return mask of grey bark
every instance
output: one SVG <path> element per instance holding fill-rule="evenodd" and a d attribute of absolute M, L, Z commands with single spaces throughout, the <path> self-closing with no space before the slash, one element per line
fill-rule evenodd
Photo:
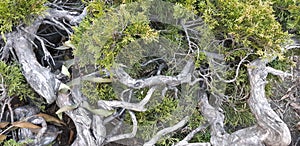
<path fill-rule="evenodd" d="M 262 145 L 277 146 L 285 146 L 289 144 L 291 140 L 291 136 L 288 127 L 271 108 L 265 96 L 265 87 L 268 70 L 266 66 L 267 61 L 258 60 L 251 62 L 248 68 L 249 78 L 251 86 L 251 94 L 248 103 L 257 121 L 257 125 L 228 134 L 224 129 L 224 117 L 223 113 L 212 106 L 208 102 L 207 96 L 205 92 L 199 91 L 201 110 L 202 114 L 207 120 L 211 126 L 211 137 L 210 144 L 219 146 L 248 145 L 253 145 L 258 146 Z M 62 93 L 58 93 L 58 89 L 60 82 L 48 69 L 43 67 L 38 63 L 34 54 L 31 42 L 34 38 L 30 33 L 35 34 L 43 19 L 41 16 L 30 26 L 24 28 L 28 33 L 20 29 L 7 35 L 8 40 L 5 48 L 14 48 L 19 62 L 21 64 L 23 73 L 27 81 L 36 92 L 44 98 L 49 104 L 55 102 L 60 107 L 81 104 L 86 98 L 82 95 L 77 87 L 71 88 L 71 95 Z M 91 145 L 104 145 L 106 136 L 106 128 L 103 122 L 103 117 L 93 114 L 80 106 L 73 110 L 64 112 L 71 118 L 75 124 L 77 132 L 77 136 L 72 146 Z M 184 83 L 190 83 L 191 79 L 190 68 L 193 67 L 193 62 L 188 62 L 180 75 L 174 77 L 160 76 L 153 77 L 141 80 L 132 78 L 125 72 L 121 68 L 114 70 L 118 80 L 129 87 L 138 89 L 151 86 L 162 85 L 175 86 Z M 45 16 L 48 20 L 55 19 L 64 19 L 69 20 L 72 25 L 78 24 L 86 14 L 86 11 L 79 15 L 75 16 L 71 13 L 67 11 L 61 11 L 50 8 Z"/>
<path fill-rule="evenodd" d="M 251 62 L 248 68 L 249 79 L 251 87 L 251 93 L 248 103 L 252 112 L 257 120 L 257 124 L 254 126 L 239 130 L 229 135 L 224 129 L 223 120 L 224 122 L 224 116 L 222 112 L 211 106 L 208 101 L 206 93 L 199 91 L 199 96 L 201 96 L 200 105 L 201 103 L 201 111 L 204 117 L 208 120 L 211 125 L 211 144 L 221 146 L 238 146 L 242 145 L 259 146 L 265 145 L 270 146 L 285 146 L 289 145 L 291 141 L 291 137 L 290 132 L 287 126 L 272 109 L 269 104 L 266 98 L 265 94 L 265 90 L 266 78 L 268 73 L 266 67 L 267 61 L 263 60 L 256 60 Z"/>

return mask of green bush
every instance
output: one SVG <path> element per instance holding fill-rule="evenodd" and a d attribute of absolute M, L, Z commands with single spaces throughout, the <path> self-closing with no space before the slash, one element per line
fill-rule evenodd
<path fill-rule="evenodd" d="M 295 34 L 300 35 L 300 10 L 299 12 L 300 6 L 300 2 L 296 0 L 272 0 L 273 4 L 272 3 L 273 8 L 275 11 L 274 13 L 278 22 L 283 26 L 284 30 L 290 30 L 291 33 Z"/>
<path fill-rule="evenodd" d="M 9 97 L 15 96 L 20 98 L 21 100 L 26 98 L 27 97 L 33 98 L 34 96 L 34 92 L 27 83 L 23 75 L 22 74 L 20 69 L 18 65 L 14 64 L 9 65 L 1 61 L 0 62 L 0 74 L 2 75 L 3 79 L 4 86 L 7 91 L 7 96 L 11 96 Z M 1 82 L 1 77 L 0 80 Z"/>
<path fill-rule="evenodd" d="M 224 109 L 225 115 L 225 120 L 224 122 L 226 126 L 227 129 L 228 127 L 228 132 L 233 132 L 242 128 L 248 127 L 253 125 L 255 122 L 255 118 L 251 112 L 251 111 L 248 105 L 247 104 L 246 100 L 240 100 L 232 99 L 230 100 L 222 106 L 222 109 Z"/>
<path fill-rule="evenodd" d="M 298 8 L 299 4 L 292 0 L 283 1 L 277 0 L 252 1 L 240 0 L 167 0 L 167 1 L 176 3 L 174 9 L 174 15 L 181 15 L 181 11 L 176 11 L 176 8 L 183 7 L 189 10 L 200 15 L 214 34 L 217 40 L 221 40 L 228 39 L 232 40 L 232 45 L 220 47 L 220 51 L 225 57 L 226 64 L 231 67 L 226 71 L 225 79 L 233 79 L 235 75 L 235 70 L 240 60 L 250 53 L 253 53 L 247 59 L 248 62 L 258 58 L 277 56 L 277 60 L 268 65 L 278 69 L 285 69 L 290 65 L 286 59 L 282 47 L 290 37 L 285 30 L 292 29 L 299 30 L 299 13 Z M 129 5 L 130 9 L 126 9 L 127 5 L 121 5 L 124 3 L 129 3 L 134 0 L 115 1 L 120 8 L 119 11 L 100 2 L 94 2 L 90 6 L 90 15 L 76 28 L 75 35 L 72 36 L 72 40 L 76 47 L 73 55 L 81 57 L 81 67 L 90 63 L 95 63 L 99 66 L 105 68 L 111 67 L 117 54 L 127 45 L 139 39 L 150 40 L 154 40 L 161 36 L 173 41 L 182 43 L 182 48 L 187 48 L 187 43 L 182 32 L 178 28 L 164 24 L 152 24 L 145 13 L 147 10 L 147 6 Z M 225 121 L 228 131 L 233 131 L 239 128 L 251 125 L 256 121 L 245 101 L 240 101 L 241 98 L 245 98 L 249 95 L 250 87 L 248 79 L 246 62 L 241 66 L 237 80 L 232 83 L 226 85 L 225 96 L 229 99 L 223 107 L 225 112 L 226 117 Z M 181 111 L 181 107 L 177 106 L 177 101 L 170 98 L 164 98 L 160 103 L 154 104 L 147 112 L 136 113 L 138 119 L 139 125 L 142 125 L 144 131 L 155 131 L 152 125 L 156 125 L 158 120 L 167 121 L 170 117 L 170 113 L 174 111 Z M 101 99 L 114 99 L 117 97 L 110 97 L 112 89 L 106 87 L 96 91 L 99 98 L 101 91 Z M 184 134 L 180 133 L 169 138 L 162 140 L 160 144 L 170 144 L 179 140 Z M 202 115 L 194 116 L 189 122 L 190 128 L 195 128 L 202 120 Z M 208 63 L 205 54 L 200 53 L 195 63 L 197 68 L 203 64 Z M 196 135 L 192 141 L 209 141 L 209 133 L 201 134 Z M 139 73 L 140 69 L 138 65 L 134 68 L 137 72 L 129 72 L 133 77 L 140 78 Z M 141 137 L 146 139 L 150 137 L 149 133 L 145 133 Z M 141 94 L 136 96 L 140 101 L 145 95 Z M 119 24 L 127 24 L 120 30 Z M 282 9 L 286 10 L 283 12 L 279 11 Z M 267 90 L 272 89 L 267 86 Z M 146 89 L 142 92 L 146 93 Z M 140 12 L 137 14 L 133 12 Z"/>
<path fill-rule="evenodd" d="M 26 141 L 22 142 L 18 142 L 13 139 L 9 139 L 11 140 L 8 140 L 4 142 L 3 141 L 3 146 L 25 146 L 30 143 L 34 141 L 31 139 L 27 139 Z"/>
<path fill-rule="evenodd" d="M 47 8 L 42 5 L 48 0 L 2 0 L 0 3 L 0 32 L 3 34 L 12 30 L 13 27 L 23 23 L 29 23 L 32 17 L 39 15 Z"/>
<path fill-rule="evenodd" d="M 281 45 L 287 41 L 288 37 L 287 32 L 282 31 L 282 27 L 276 20 L 274 16 L 274 11 L 270 1 L 260 1 L 256 0 L 252 1 L 240 0 L 218 0 L 216 1 L 209 0 L 205 1 L 201 1 L 199 4 L 200 9 L 199 10 L 204 20 L 208 25 L 215 33 L 218 39 L 223 39 L 230 38 L 234 40 L 234 45 L 228 49 L 223 49 L 223 53 L 226 55 L 230 52 L 230 57 L 243 57 L 247 53 L 255 53 L 261 57 L 279 56 L 282 57 L 282 53 L 284 53 L 281 48 Z M 242 51 L 237 48 L 244 48 L 244 51 Z M 240 51 L 236 54 L 231 52 Z M 246 53 L 242 52 L 246 51 Z"/>

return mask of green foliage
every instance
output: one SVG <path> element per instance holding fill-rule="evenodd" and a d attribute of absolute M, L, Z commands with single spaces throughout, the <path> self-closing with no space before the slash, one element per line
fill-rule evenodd
<path fill-rule="evenodd" d="M 233 79 L 236 74 L 235 70 L 240 60 L 251 53 L 247 60 L 251 61 L 260 57 L 272 57 L 277 56 L 278 60 L 273 61 L 269 65 L 277 69 L 285 69 L 290 65 L 286 59 L 281 47 L 289 37 L 285 30 L 292 29 L 299 30 L 299 5 L 296 1 L 290 0 L 283 1 L 277 0 L 252 1 L 240 0 L 186 0 L 167 0 L 167 1 L 176 3 L 174 10 L 174 16 L 190 15 L 178 8 L 183 7 L 200 14 L 209 27 L 214 33 L 218 40 L 231 40 L 231 44 L 220 47 L 220 52 L 224 55 L 227 65 L 231 67 L 226 73 L 224 79 Z M 122 5 L 131 2 L 135 0 L 118 0 L 114 2 L 115 6 L 109 7 L 100 1 L 89 3 L 89 15 L 79 26 L 75 28 L 75 33 L 72 37 L 72 41 L 75 45 L 74 55 L 80 57 L 80 66 L 92 64 L 97 64 L 101 68 L 105 68 L 109 69 L 113 64 L 118 54 L 129 44 L 134 44 L 137 40 L 141 39 L 147 42 L 151 42 L 162 36 L 172 41 L 178 42 L 182 43 L 180 48 L 188 48 L 185 36 L 180 31 L 180 29 L 170 25 L 153 22 L 150 22 L 146 13 L 149 6 L 145 5 Z M 229 99 L 227 103 L 223 106 L 226 114 L 225 123 L 230 131 L 249 126 L 256 121 L 245 101 L 241 99 L 249 97 L 250 87 L 247 74 L 247 67 L 242 65 L 237 79 L 234 83 L 227 84 L 225 94 Z M 159 124 L 175 118 L 171 115 L 173 111 L 185 111 L 184 107 L 178 106 L 178 101 L 170 97 L 165 97 L 158 101 L 152 101 L 149 108 L 146 112 L 142 112 L 136 113 L 138 121 L 140 133 L 139 138 L 148 139 L 153 136 L 152 134 L 158 131 Z M 86 81 L 83 86 L 83 93 L 89 98 L 92 103 L 100 99 L 110 100 L 117 99 L 110 84 L 93 84 Z M 179 132 L 173 136 L 166 138 L 159 142 L 159 145 L 169 145 L 183 138 L 184 134 Z M 132 77 L 137 78 L 143 77 L 142 75 L 144 70 L 138 63 L 134 63 L 131 71 L 127 71 Z M 195 129 L 203 120 L 203 118 L 198 112 L 193 114 L 188 126 L 191 129 Z M 193 142 L 207 142 L 210 138 L 208 130 L 203 133 L 199 133 L 194 137 Z M 208 63 L 207 58 L 204 53 L 198 53 L 196 58 L 195 67 Z M 143 99 L 148 89 L 134 90 L 136 98 L 139 100 Z M 127 57 L 141 57 L 135 52 L 129 52 Z M 129 115 L 126 113 L 126 122 L 130 121 Z M 267 93 L 271 88 L 270 84 L 266 86 Z M 119 5 L 118 9 L 112 8 Z M 136 58 L 132 58 L 131 60 L 136 61 Z"/>
<path fill-rule="evenodd" d="M 194 109 L 194 110 L 191 116 L 189 121 L 188 126 L 190 129 L 196 129 L 199 125 L 203 124 L 205 120 L 204 118 L 197 109 Z"/>
<path fill-rule="evenodd" d="M 98 18 L 101 17 L 104 13 L 104 11 L 103 11 L 105 7 L 104 2 L 100 0 L 91 1 L 87 0 L 87 1 L 84 0 L 83 3 L 87 5 L 88 5 L 88 11 L 89 17 L 86 19 L 92 18 L 90 17 L 94 18 Z"/>
<path fill-rule="evenodd" d="M 249 95 L 250 91 L 250 87 L 248 77 L 247 71 L 246 67 L 241 67 L 239 71 L 239 74 L 235 82 L 230 83 L 226 85 L 226 90 L 225 94 L 230 97 L 237 98 L 243 98 L 245 96 Z M 233 69 L 226 72 L 227 79 L 231 79 L 235 77 L 236 73 L 236 68 Z"/>
<path fill-rule="evenodd" d="M 196 4 L 197 0 L 167 0 L 168 2 L 180 4 L 181 5 L 188 10 L 193 11 L 195 14 L 196 12 Z"/>
<path fill-rule="evenodd" d="M 231 66 L 230 70 L 226 72 L 226 79 L 233 79 L 235 75 L 235 70 L 239 61 L 249 53 L 255 53 L 255 55 L 250 55 L 247 60 L 251 61 L 260 57 L 271 57 L 277 56 L 278 60 L 269 64 L 270 65 L 275 68 L 284 69 L 290 65 L 285 58 L 285 52 L 280 48 L 286 43 L 289 38 L 289 35 L 283 31 L 282 26 L 286 31 L 289 27 L 295 29 L 297 18 L 295 20 L 296 12 L 299 13 L 299 8 L 294 10 L 296 1 L 290 0 L 284 1 L 276 0 L 272 1 L 268 0 L 262 1 L 230 0 L 232 1 L 220 0 L 215 1 L 209 0 L 203 0 L 199 2 L 199 11 L 203 19 L 214 32 L 217 39 L 224 40 L 232 40 L 231 44 L 220 48 L 221 52 L 225 55 L 226 62 Z M 231 99 L 229 104 L 224 106 L 223 107 L 226 113 L 226 117 L 225 122 L 231 130 L 236 130 L 237 127 L 245 127 L 250 125 L 254 122 L 254 118 L 251 113 L 245 102 L 239 100 L 239 99 L 249 97 L 250 87 L 247 74 L 247 68 L 243 65 L 239 71 L 239 75 L 236 81 L 227 85 L 225 94 Z M 271 85 L 269 83 L 266 87 L 266 93 L 268 94 L 271 89 Z"/>
<path fill-rule="evenodd" d="M 229 100 L 228 104 L 223 105 L 222 109 L 223 108 L 225 112 L 225 123 L 228 129 L 228 130 L 232 132 L 237 130 L 238 129 L 250 126 L 254 124 L 255 122 L 255 118 L 251 112 L 251 111 L 246 101 L 231 99 L 233 100 Z"/>
<path fill-rule="evenodd" d="M 0 3 L 0 32 L 3 34 L 12 30 L 13 27 L 23 23 L 29 23 L 29 22 L 33 16 L 36 16 L 40 14 L 47 8 L 42 5 L 48 0 L 2 0 Z"/>
<path fill-rule="evenodd" d="M 254 0 L 256 1 L 233 0 L 229 1 L 223 0 L 212 1 L 208 0 L 206 1 L 202 1 L 199 3 L 200 11 L 204 20 L 208 25 L 215 33 L 219 39 L 223 39 L 230 38 L 234 40 L 235 45 L 229 49 L 233 50 L 236 48 L 251 48 L 246 52 L 251 54 L 252 50 L 260 56 L 268 57 L 271 56 L 279 56 L 282 52 L 280 46 L 285 42 L 289 35 L 281 30 L 281 26 L 276 20 L 273 14 L 273 10 L 270 1 L 262 1 Z M 231 54 L 240 56 L 246 53 L 238 54 Z M 230 50 L 224 50 L 225 52 Z"/>
<path fill-rule="evenodd" d="M 207 57 L 205 53 L 203 52 L 202 52 L 198 53 L 198 54 L 195 61 L 195 68 L 201 67 L 200 66 L 205 64 L 206 62 L 207 64 Z"/>
<path fill-rule="evenodd" d="M 159 146 L 170 146 L 178 142 L 184 138 L 188 133 L 195 129 L 200 125 L 204 123 L 205 119 L 204 118 L 200 113 L 200 112 L 195 109 L 194 110 L 190 118 L 187 126 L 182 130 L 177 132 L 173 135 L 172 136 L 168 136 L 160 140 L 157 144 Z M 196 142 L 194 143 L 205 142 L 209 142 L 210 140 L 210 133 L 209 129 L 204 129 L 206 130 L 201 131 L 194 135 L 194 136 L 189 142 L 191 143 Z"/>
<path fill-rule="evenodd" d="M 276 19 L 278 20 L 283 27 L 284 30 L 290 30 L 290 32 L 300 35 L 300 10 L 299 12 L 300 6 L 300 2 L 297 0 L 270 0 L 274 3 L 272 5 L 275 12 Z"/>
<path fill-rule="evenodd" d="M 192 130 L 196 129 L 198 126 L 203 124 L 206 119 L 205 120 L 203 116 L 202 116 L 200 112 L 195 109 L 191 116 L 188 124 L 188 128 Z M 210 140 L 210 134 L 209 129 L 205 129 L 207 130 L 204 130 L 198 133 L 192 138 L 190 142 L 192 143 L 193 142 L 209 142 Z"/>
<path fill-rule="evenodd" d="M 139 112 L 136 116 L 140 125 L 146 125 L 148 122 L 153 123 L 160 121 L 163 122 L 170 120 L 169 118 L 171 117 L 171 112 L 175 110 L 177 106 L 178 102 L 178 100 L 171 98 L 166 97 L 161 100 L 163 101 L 154 101 L 156 102 L 155 106 L 150 107 L 146 112 Z"/>
<path fill-rule="evenodd" d="M 268 63 L 268 66 L 270 66 L 274 68 L 275 69 L 283 71 L 288 71 L 291 66 L 293 66 L 294 62 L 291 60 L 286 59 L 282 60 L 279 60 L 278 58 L 272 61 L 273 62 Z M 272 90 L 275 90 L 271 87 L 273 87 L 273 84 L 278 84 L 275 82 L 282 82 L 281 78 L 279 76 L 271 75 L 273 74 L 268 74 L 267 79 L 268 81 L 265 88 L 266 95 L 267 97 L 271 97 L 272 95 Z"/>
<path fill-rule="evenodd" d="M 3 141 L 3 146 L 25 146 L 30 143 L 34 141 L 30 139 L 29 139 L 23 142 L 18 142 L 13 139 L 10 139 L 8 140 L 4 142 Z"/>
<path fill-rule="evenodd" d="M 207 129 L 205 130 L 194 135 L 195 136 L 191 139 L 190 143 L 196 142 L 194 143 L 203 142 L 210 142 L 211 134 L 210 135 L 210 131 L 211 130 Z"/>
<path fill-rule="evenodd" d="M 177 138 L 170 137 L 170 138 L 161 139 L 157 144 L 159 146 L 171 146 L 175 143 L 179 142 L 181 140 Z"/>
<path fill-rule="evenodd" d="M 143 112 L 140 112 L 136 113 L 136 115 L 138 122 L 139 128 L 138 130 L 143 132 L 138 132 L 142 134 L 137 136 L 141 137 L 139 138 L 147 139 L 151 138 L 155 132 L 156 133 L 159 129 L 158 130 L 159 125 L 163 126 L 162 125 L 171 121 L 176 120 L 172 118 L 174 115 L 170 114 L 177 109 L 178 100 L 170 97 L 165 97 L 160 101 L 156 100 L 157 101 L 151 101 L 156 103 L 151 103 L 149 104 L 154 105 L 149 107 L 147 111 Z M 129 120 L 129 117 L 126 119 Z M 139 94 L 142 95 L 144 94 Z"/>
<path fill-rule="evenodd" d="M 88 64 L 92 64 L 96 63 L 102 67 L 110 68 L 117 54 L 123 47 L 136 40 L 141 38 L 146 41 L 152 41 L 156 39 L 158 35 L 158 33 L 149 27 L 149 21 L 145 13 L 147 11 L 140 11 L 140 9 L 147 9 L 135 4 L 129 6 L 125 5 L 121 5 L 118 9 L 111 8 L 107 8 L 106 12 L 100 13 L 102 15 L 97 15 L 97 17 L 88 17 L 79 27 L 75 29 L 75 33 L 72 38 L 72 40 L 76 47 L 74 51 L 74 55 L 80 57 L 81 59 L 80 65 L 83 66 Z M 99 7 L 99 8 L 103 8 L 105 6 Z M 102 9 L 98 11 L 103 11 Z"/>
<path fill-rule="evenodd" d="M 8 65 L 5 63 L 1 61 L 0 62 L 0 74 L 2 75 L 4 82 L 4 87 L 5 87 L 7 91 L 7 95 L 11 97 L 14 96 L 16 96 L 20 98 L 21 100 L 26 98 L 27 97 L 33 98 L 34 96 L 34 92 L 26 82 L 25 78 L 24 78 L 18 65 L 14 64 Z M 0 80 L 1 82 L 1 77 Z"/>
<path fill-rule="evenodd" d="M 268 64 L 270 66 L 274 68 L 275 69 L 283 71 L 287 71 L 293 63 L 292 60 L 284 60 L 276 59 L 274 60 Z"/>
<path fill-rule="evenodd" d="M 109 69 L 113 64 L 115 60 L 116 55 L 127 45 L 133 42 L 138 39 L 141 39 L 146 41 L 153 41 L 158 36 L 158 32 L 154 31 L 154 29 L 150 28 L 149 21 L 146 16 L 144 11 L 140 12 L 141 6 L 137 5 L 128 6 L 122 5 L 118 8 L 108 8 L 101 2 L 94 2 L 89 4 L 90 14 L 80 25 L 81 26 L 75 28 L 75 33 L 72 37 L 72 41 L 76 48 L 74 51 L 74 55 L 80 57 L 80 61 L 79 63 L 80 67 L 91 64 L 96 64 L 102 68 Z M 93 103 L 100 99 L 114 99 L 116 98 L 114 94 L 112 94 L 113 90 L 111 85 L 105 85 L 95 84 L 84 82 L 83 87 L 83 93 L 91 100 L 89 101 Z"/>
<path fill-rule="evenodd" d="M 248 79 L 247 68 L 244 66 L 242 66 L 239 71 L 239 74 L 235 82 L 230 83 L 226 85 L 226 89 L 225 93 L 228 98 L 229 96 L 229 98 L 222 107 L 222 108 L 225 112 L 225 124 L 229 131 L 235 131 L 241 128 L 242 128 L 253 125 L 255 122 L 255 118 L 252 114 L 250 109 L 245 99 L 250 96 L 250 84 Z M 235 71 L 236 67 L 234 69 L 226 72 L 227 74 L 228 79 L 232 79 L 235 75 Z"/>
<path fill-rule="evenodd" d="M 103 100 L 113 100 L 117 99 L 117 96 L 116 96 L 114 91 L 111 85 L 109 84 L 97 83 L 93 83 L 88 81 L 84 81 L 82 89 L 83 96 L 84 95 L 89 98 L 89 102 L 93 104 L 95 104 L 98 100 L 102 99 Z"/>

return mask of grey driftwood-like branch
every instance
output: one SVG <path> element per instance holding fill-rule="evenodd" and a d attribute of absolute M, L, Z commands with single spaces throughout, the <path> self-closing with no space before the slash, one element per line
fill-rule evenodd
<path fill-rule="evenodd" d="M 179 122 L 173 126 L 165 128 L 157 132 L 155 136 L 154 136 L 147 142 L 142 146 L 152 146 L 156 144 L 158 140 L 159 140 L 164 136 L 167 134 L 168 134 L 175 131 L 176 130 L 177 130 L 185 125 L 188 121 L 188 117 L 189 119 L 188 115 L 187 117 L 185 117 Z"/>
<path fill-rule="evenodd" d="M 86 7 L 81 14 L 77 16 L 71 15 L 71 12 L 54 9 L 48 9 L 45 13 L 45 17 L 38 17 L 31 25 L 24 28 L 18 29 L 6 35 L 7 43 L 5 44 L 3 52 L 9 52 L 13 48 L 16 53 L 16 56 L 22 68 L 22 71 L 27 81 L 36 92 L 40 95 L 46 99 L 47 103 L 53 103 L 56 99 L 57 95 L 57 91 L 59 87 L 60 81 L 56 79 L 54 74 L 50 72 L 50 70 L 43 67 L 39 64 L 33 51 L 33 46 L 32 42 L 36 37 L 36 33 L 39 27 L 43 22 L 44 19 L 65 19 L 69 20 L 71 24 L 75 25 L 79 23 L 85 16 L 87 12 Z M 45 54 L 46 54 L 45 59 L 50 59 L 49 53 L 42 42 L 42 47 Z M 7 58 L 8 54 L 7 53 L 3 53 L 1 58 L 3 59 Z M 39 37 L 37 39 L 43 42 Z"/>
<path fill-rule="evenodd" d="M 20 31 L 21 32 L 16 33 L 10 38 L 7 39 L 13 39 L 13 47 L 16 53 L 18 60 L 21 65 L 22 69 L 22 71 L 27 81 L 34 90 L 40 95 L 46 99 L 47 103 L 53 103 L 56 99 L 57 95 L 57 91 L 60 84 L 60 81 L 56 79 L 54 74 L 51 73 L 49 69 L 42 67 L 38 62 L 33 51 L 33 48 L 31 42 L 27 40 L 30 39 L 34 39 L 24 32 Z"/>
<path fill-rule="evenodd" d="M 117 80 L 128 87 L 135 89 L 139 89 L 147 87 L 152 87 L 157 85 L 161 85 L 170 86 L 174 87 L 184 83 L 191 83 L 192 79 L 192 72 L 191 72 L 194 68 L 194 63 L 193 59 L 189 59 L 183 69 L 179 75 L 175 76 L 169 76 L 159 75 L 151 77 L 144 79 L 134 79 L 127 74 L 123 69 L 122 67 L 119 67 L 112 69 L 112 71 Z"/>
<path fill-rule="evenodd" d="M 98 106 L 109 110 L 109 109 L 113 109 L 113 107 L 119 107 L 130 110 L 135 111 L 146 111 L 147 109 L 146 110 L 145 106 L 149 101 L 156 88 L 157 87 L 151 87 L 147 93 L 147 94 L 143 100 L 142 100 L 138 103 L 133 103 L 124 101 L 120 101 L 114 100 L 112 101 L 100 100 L 97 102 Z"/>
<path fill-rule="evenodd" d="M 210 143 L 187 143 L 195 133 L 199 132 L 203 128 L 196 129 L 182 141 L 176 145 L 216 145 L 220 146 L 239 145 L 250 145 L 261 146 L 265 145 L 276 146 L 285 146 L 289 144 L 291 140 L 291 136 L 289 130 L 286 125 L 272 109 L 269 104 L 265 96 L 265 91 L 266 77 L 268 73 L 285 77 L 291 75 L 266 66 L 267 61 L 257 60 L 251 62 L 248 68 L 249 78 L 251 86 L 251 94 L 248 103 L 257 121 L 257 125 L 239 130 L 231 134 L 227 133 L 224 129 L 224 116 L 222 112 L 209 104 L 206 92 L 199 90 L 200 105 L 200 109 L 210 126 L 211 136 Z M 2 52 L 1 61 L 8 57 L 8 52 L 15 52 L 18 60 L 21 65 L 23 73 L 27 81 L 34 90 L 50 104 L 54 102 L 60 107 L 76 105 L 81 103 L 86 100 L 80 91 L 79 87 L 75 85 L 70 91 L 70 94 L 58 93 L 58 89 L 60 82 L 50 70 L 40 65 L 33 51 L 33 41 L 36 37 L 43 45 L 43 40 L 37 37 L 36 33 L 40 25 L 45 21 L 58 26 L 70 34 L 72 33 L 71 28 L 65 28 L 59 20 L 63 19 L 68 21 L 70 25 L 78 25 L 87 14 L 87 8 L 83 9 L 82 13 L 74 15 L 74 13 L 64 10 L 48 9 L 43 17 L 39 17 L 29 26 L 23 27 L 5 35 L 7 40 Z M 105 109 L 122 108 L 129 110 L 133 124 L 133 128 L 131 133 L 107 137 L 107 131 L 103 117 L 92 113 L 80 106 L 73 110 L 64 112 L 73 120 L 76 127 L 77 135 L 75 140 L 72 144 L 73 146 L 92 145 L 102 145 L 105 143 L 135 136 L 137 129 L 137 120 L 133 112 L 136 111 L 146 111 L 144 107 L 150 99 L 154 91 L 156 86 L 161 85 L 174 87 L 184 83 L 192 84 L 192 75 L 191 71 L 194 67 L 194 63 L 191 58 L 178 76 L 169 76 L 159 75 L 143 79 L 135 79 L 130 76 L 120 67 L 112 70 L 116 80 L 130 88 L 139 89 L 151 87 L 146 96 L 140 103 L 132 103 L 128 101 L 109 101 L 99 100 L 98 106 Z M 186 117 L 180 122 L 172 127 L 168 127 L 160 131 L 149 141 L 144 145 L 154 145 L 161 137 L 182 127 L 188 122 Z M 45 58 L 50 59 L 45 46 L 42 46 L 46 55 Z M 224 57 L 210 54 L 216 58 Z"/>
<path fill-rule="evenodd" d="M 86 7 L 83 12 L 79 15 L 72 15 L 71 12 L 53 9 L 48 9 L 43 17 L 39 17 L 30 25 L 12 32 L 5 35 L 7 42 L 4 47 L 4 49 L 1 58 L 3 60 L 8 57 L 8 52 L 15 52 L 19 63 L 21 64 L 22 72 L 30 86 L 42 97 L 46 99 L 47 103 L 52 103 L 56 101 L 57 105 L 61 107 L 74 104 L 79 103 L 83 100 L 80 93 L 75 90 L 72 91 L 72 97 L 75 99 L 69 99 L 67 95 L 58 92 L 60 82 L 52 72 L 48 69 L 40 65 L 33 51 L 33 43 L 32 43 L 36 36 L 31 34 L 36 34 L 39 27 L 45 19 L 51 20 L 52 19 L 56 19 L 58 20 L 65 19 L 69 21 L 71 25 L 76 25 L 85 17 L 86 13 Z M 93 115 L 83 108 L 81 106 L 75 110 L 67 112 L 66 113 L 73 121 L 75 124 L 77 132 L 76 138 L 72 145 L 74 146 L 81 145 L 102 145 L 105 137 L 105 127 L 100 124 L 102 120 L 98 115 Z M 40 42 L 44 40 L 39 39 Z M 95 129 L 92 131 L 89 129 Z"/>
<path fill-rule="evenodd" d="M 283 73 L 272 69 L 266 66 L 267 61 L 258 59 L 250 63 L 248 70 L 249 77 L 251 88 L 250 99 L 249 97 L 248 103 L 252 112 L 257 120 L 257 124 L 251 127 L 245 128 L 237 131 L 229 135 L 224 129 L 223 120 L 224 122 L 224 117 L 223 113 L 215 108 L 209 104 L 207 96 L 205 92 L 199 90 L 200 102 L 200 109 L 203 116 L 207 119 L 211 126 L 211 138 L 210 143 L 213 145 L 223 146 L 234 145 L 250 145 L 261 146 L 265 145 L 272 146 L 285 146 L 289 145 L 291 141 L 291 137 L 290 132 L 287 126 L 274 111 L 273 111 L 268 102 L 265 95 L 265 90 L 266 78 L 268 73 L 272 73 L 278 75 Z"/>

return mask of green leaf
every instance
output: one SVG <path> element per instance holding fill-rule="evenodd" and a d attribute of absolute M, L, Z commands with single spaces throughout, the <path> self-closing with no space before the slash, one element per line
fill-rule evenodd
<path fill-rule="evenodd" d="M 69 86 L 63 83 L 61 83 L 58 90 L 62 92 L 63 93 L 65 93 L 69 90 L 71 90 Z"/>
<path fill-rule="evenodd" d="M 57 111 L 56 112 L 56 113 L 58 116 L 61 121 L 62 119 L 62 113 L 68 111 L 70 111 L 76 109 L 79 105 L 80 104 L 76 104 L 74 105 L 67 105 L 62 107 Z"/>
<path fill-rule="evenodd" d="M 69 77 L 70 79 L 71 76 L 69 70 L 68 72 L 68 68 L 64 65 L 62 65 L 61 73 Z"/>
<path fill-rule="evenodd" d="M 93 108 L 85 101 L 84 101 L 81 106 L 93 113 L 98 115 L 106 117 L 114 113 L 115 111 L 116 110 L 111 110 L 97 109 Z"/>
<path fill-rule="evenodd" d="M 63 45 L 63 46 L 68 47 L 74 49 L 75 49 L 75 46 L 71 43 L 70 39 L 69 41 L 66 41 Z"/>
<path fill-rule="evenodd" d="M 73 64 L 74 66 L 75 61 L 74 63 L 74 59 L 69 59 L 71 60 L 66 60 L 64 63 L 65 67 L 68 68 L 70 68 Z"/>
<path fill-rule="evenodd" d="M 83 80 L 99 83 L 108 83 L 112 82 L 112 79 L 107 78 L 95 77 L 88 77 Z"/>

